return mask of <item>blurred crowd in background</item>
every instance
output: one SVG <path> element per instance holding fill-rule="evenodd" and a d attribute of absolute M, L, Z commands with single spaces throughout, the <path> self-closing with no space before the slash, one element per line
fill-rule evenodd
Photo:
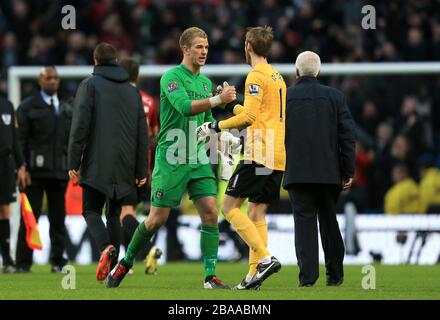
<path fill-rule="evenodd" d="M 341 0 L 251 0 L 197 0 L 191 1 L 151 0 L 52 1 L 38 0 L 2 0 L 0 4 L 0 93 L 6 95 L 7 69 L 14 65 L 92 65 L 92 49 L 102 40 L 118 48 L 120 57 L 133 56 L 142 64 L 179 64 L 182 58 L 178 42 L 181 31 L 190 26 L 199 26 L 208 33 L 210 46 L 207 64 L 226 64 L 245 63 L 243 48 L 246 26 L 269 25 L 273 27 L 275 37 L 269 59 L 271 63 L 292 63 L 292 74 L 285 77 L 288 85 L 294 84 L 294 62 L 298 53 L 308 49 L 317 52 L 324 63 L 341 62 L 379 62 L 440 61 L 440 2 L 436 0 L 381 1 Z M 322 77 L 322 81 L 337 87 L 347 95 L 347 101 L 358 126 L 358 135 L 356 166 L 356 179 L 352 191 L 343 198 L 354 202 L 360 212 L 385 212 L 385 193 L 397 183 L 410 178 L 417 186 L 423 179 L 426 169 L 440 167 L 440 76 L 355 76 Z M 68 4 L 75 5 L 77 30 L 62 30 L 61 25 L 61 8 Z M 367 4 L 376 8 L 376 30 L 361 29 L 362 7 Z M 158 78 L 143 78 L 140 87 L 157 98 L 159 87 Z M 62 80 L 61 94 L 72 97 L 76 92 L 78 80 Z M 35 81 L 23 81 L 22 98 L 33 93 L 37 89 Z M 244 77 L 232 77 L 228 79 L 212 79 L 217 82 L 227 80 L 243 91 Z M 283 211 L 279 206 L 272 211 Z"/>

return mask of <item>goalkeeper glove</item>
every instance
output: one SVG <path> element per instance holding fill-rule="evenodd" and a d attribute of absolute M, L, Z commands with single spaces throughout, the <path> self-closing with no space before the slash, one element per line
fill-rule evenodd
<path fill-rule="evenodd" d="M 233 114 L 235 105 L 239 104 L 243 104 L 238 101 L 239 100 L 235 100 L 231 102 L 226 104 L 222 104 L 218 105 L 218 107 L 227 111 Z M 224 81 L 223 83 L 223 87 L 222 85 L 218 85 L 215 92 L 215 95 L 220 95 L 223 91 L 225 88 L 229 86 L 228 82 Z"/>
<path fill-rule="evenodd" d="M 241 150 L 241 143 L 240 138 L 234 137 L 231 133 L 227 132 L 223 132 L 220 138 L 221 143 L 218 152 L 220 156 L 220 161 L 221 171 L 220 178 L 223 180 L 228 180 L 232 177 L 234 161 L 234 156 L 239 154 Z"/>
<path fill-rule="evenodd" d="M 235 155 L 239 154 L 241 150 L 241 142 L 240 138 L 236 137 L 229 132 L 226 131 L 221 134 L 220 140 L 222 145 L 221 146 L 223 150 L 227 150 L 225 151 L 232 156 Z"/>
<path fill-rule="evenodd" d="M 206 122 L 200 126 L 196 128 L 197 143 L 204 141 L 207 137 L 213 135 L 211 134 L 217 133 L 221 131 L 219 127 L 219 123 L 220 122 L 217 121 L 213 122 Z"/>
<path fill-rule="evenodd" d="M 226 87 L 230 86 L 229 85 L 225 80 L 223 83 L 223 87 L 222 85 L 218 85 L 215 91 L 215 95 L 220 95 Z"/>

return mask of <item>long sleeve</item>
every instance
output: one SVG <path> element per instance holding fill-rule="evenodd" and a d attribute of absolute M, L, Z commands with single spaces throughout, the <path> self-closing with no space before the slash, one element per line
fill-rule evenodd
<path fill-rule="evenodd" d="M 24 164 L 25 162 L 23 154 L 18 135 L 17 129 L 15 125 L 16 123 L 15 114 L 13 111 L 13 117 L 12 121 L 13 129 L 13 149 L 14 157 L 16 164 L 16 168 L 18 168 Z M 13 109 L 12 105 L 11 106 Z"/>
<path fill-rule="evenodd" d="M 74 103 L 74 109 L 72 122 L 69 139 L 68 154 L 68 164 L 69 170 L 73 169 L 77 171 L 80 167 L 82 155 L 86 140 L 89 135 L 90 129 L 92 111 L 94 95 L 86 79 L 80 85 L 77 92 Z"/>
<path fill-rule="evenodd" d="M 346 104 L 345 96 L 344 96 L 338 109 L 338 143 L 340 155 L 340 166 L 341 170 L 342 178 L 354 177 L 355 171 L 355 145 L 354 122 Z"/>
<path fill-rule="evenodd" d="M 186 91 L 183 83 L 178 76 L 172 73 L 166 73 L 161 77 L 160 84 L 161 90 L 166 96 L 171 104 L 178 112 L 184 116 L 191 116 L 193 115 L 191 107 L 191 100 Z"/>
<path fill-rule="evenodd" d="M 29 140 L 30 128 L 25 105 L 21 104 L 18 109 L 17 111 L 18 133 L 18 140 L 24 159 L 24 160 L 28 165 L 30 160 L 29 149 Z"/>
<path fill-rule="evenodd" d="M 245 98 L 243 107 L 238 105 L 234 107 L 234 116 L 226 120 L 220 121 L 219 125 L 221 129 L 243 128 L 253 124 L 257 117 L 258 110 L 259 110 L 262 104 L 263 94 L 264 79 L 260 77 L 259 72 L 250 72 L 246 80 L 245 89 Z"/>
<path fill-rule="evenodd" d="M 147 177 L 148 159 L 148 130 L 147 123 L 141 100 L 139 100 L 138 113 L 138 120 L 137 129 L 138 127 L 137 136 L 136 163 L 135 167 L 136 169 L 136 178 L 141 179 Z"/>

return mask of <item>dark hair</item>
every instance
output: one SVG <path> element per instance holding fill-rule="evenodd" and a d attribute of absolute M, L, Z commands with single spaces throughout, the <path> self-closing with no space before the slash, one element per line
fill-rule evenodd
<path fill-rule="evenodd" d="M 56 65 L 50 64 L 47 64 L 43 65 L 43 68 L 45 69 L 49 68 L 52 69 L 57 70 L 55 66 Z"/>
<path fill-rule="evenodd" d="M 138 78 L 139 72 L 139 63 L 134 60 L 135 59 L 129 58 L 123 58 L 120 62 L 120 64 L 127 72 L 129 76 L 128 82 L 136 82 Z"/>
<path fill-rule="evenodd" d="M 248 28 L 246 35 L 246 42 L 251 44 L 253 50 L 257 55 L 262 57 L 267 58 L 268 55 L 271 48 L 272 43 L 273 39 L 273 35 L 272 28 L 268 26 L 260 27 Z"/>
<path fill-rule="evenodd" d="M 102 42 L 104 43 L 99 43 L 95 48 L 93 54 L 94 59 L 99 63 L 97 64 L 107 64 L 116 62 L 116 53 L 117 53 L 115 48 L 109 44 Z"/>

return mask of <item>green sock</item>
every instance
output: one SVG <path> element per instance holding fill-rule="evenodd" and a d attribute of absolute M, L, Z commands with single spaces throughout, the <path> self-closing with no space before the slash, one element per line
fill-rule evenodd
<path fill-rule="evenodd" d="M 200 237 L 201 250 L 204 263 L 205 277 L 215 275 L 219 242 L 219 232 L 218 225 L 211 226 L 202 224 L 201 229 L 201 239 Z"/>
<path fill-rule="evenodd" d="M 139 251 L 146 247 L 148 242 L 154 234 L 155 232 L 150 231 L 146 229 L 144 222 L 141 222 L 138 226 L 131 240 L 124 258 L 125 262 L 131 265 L 133 265 L 135 257 Z"/>

